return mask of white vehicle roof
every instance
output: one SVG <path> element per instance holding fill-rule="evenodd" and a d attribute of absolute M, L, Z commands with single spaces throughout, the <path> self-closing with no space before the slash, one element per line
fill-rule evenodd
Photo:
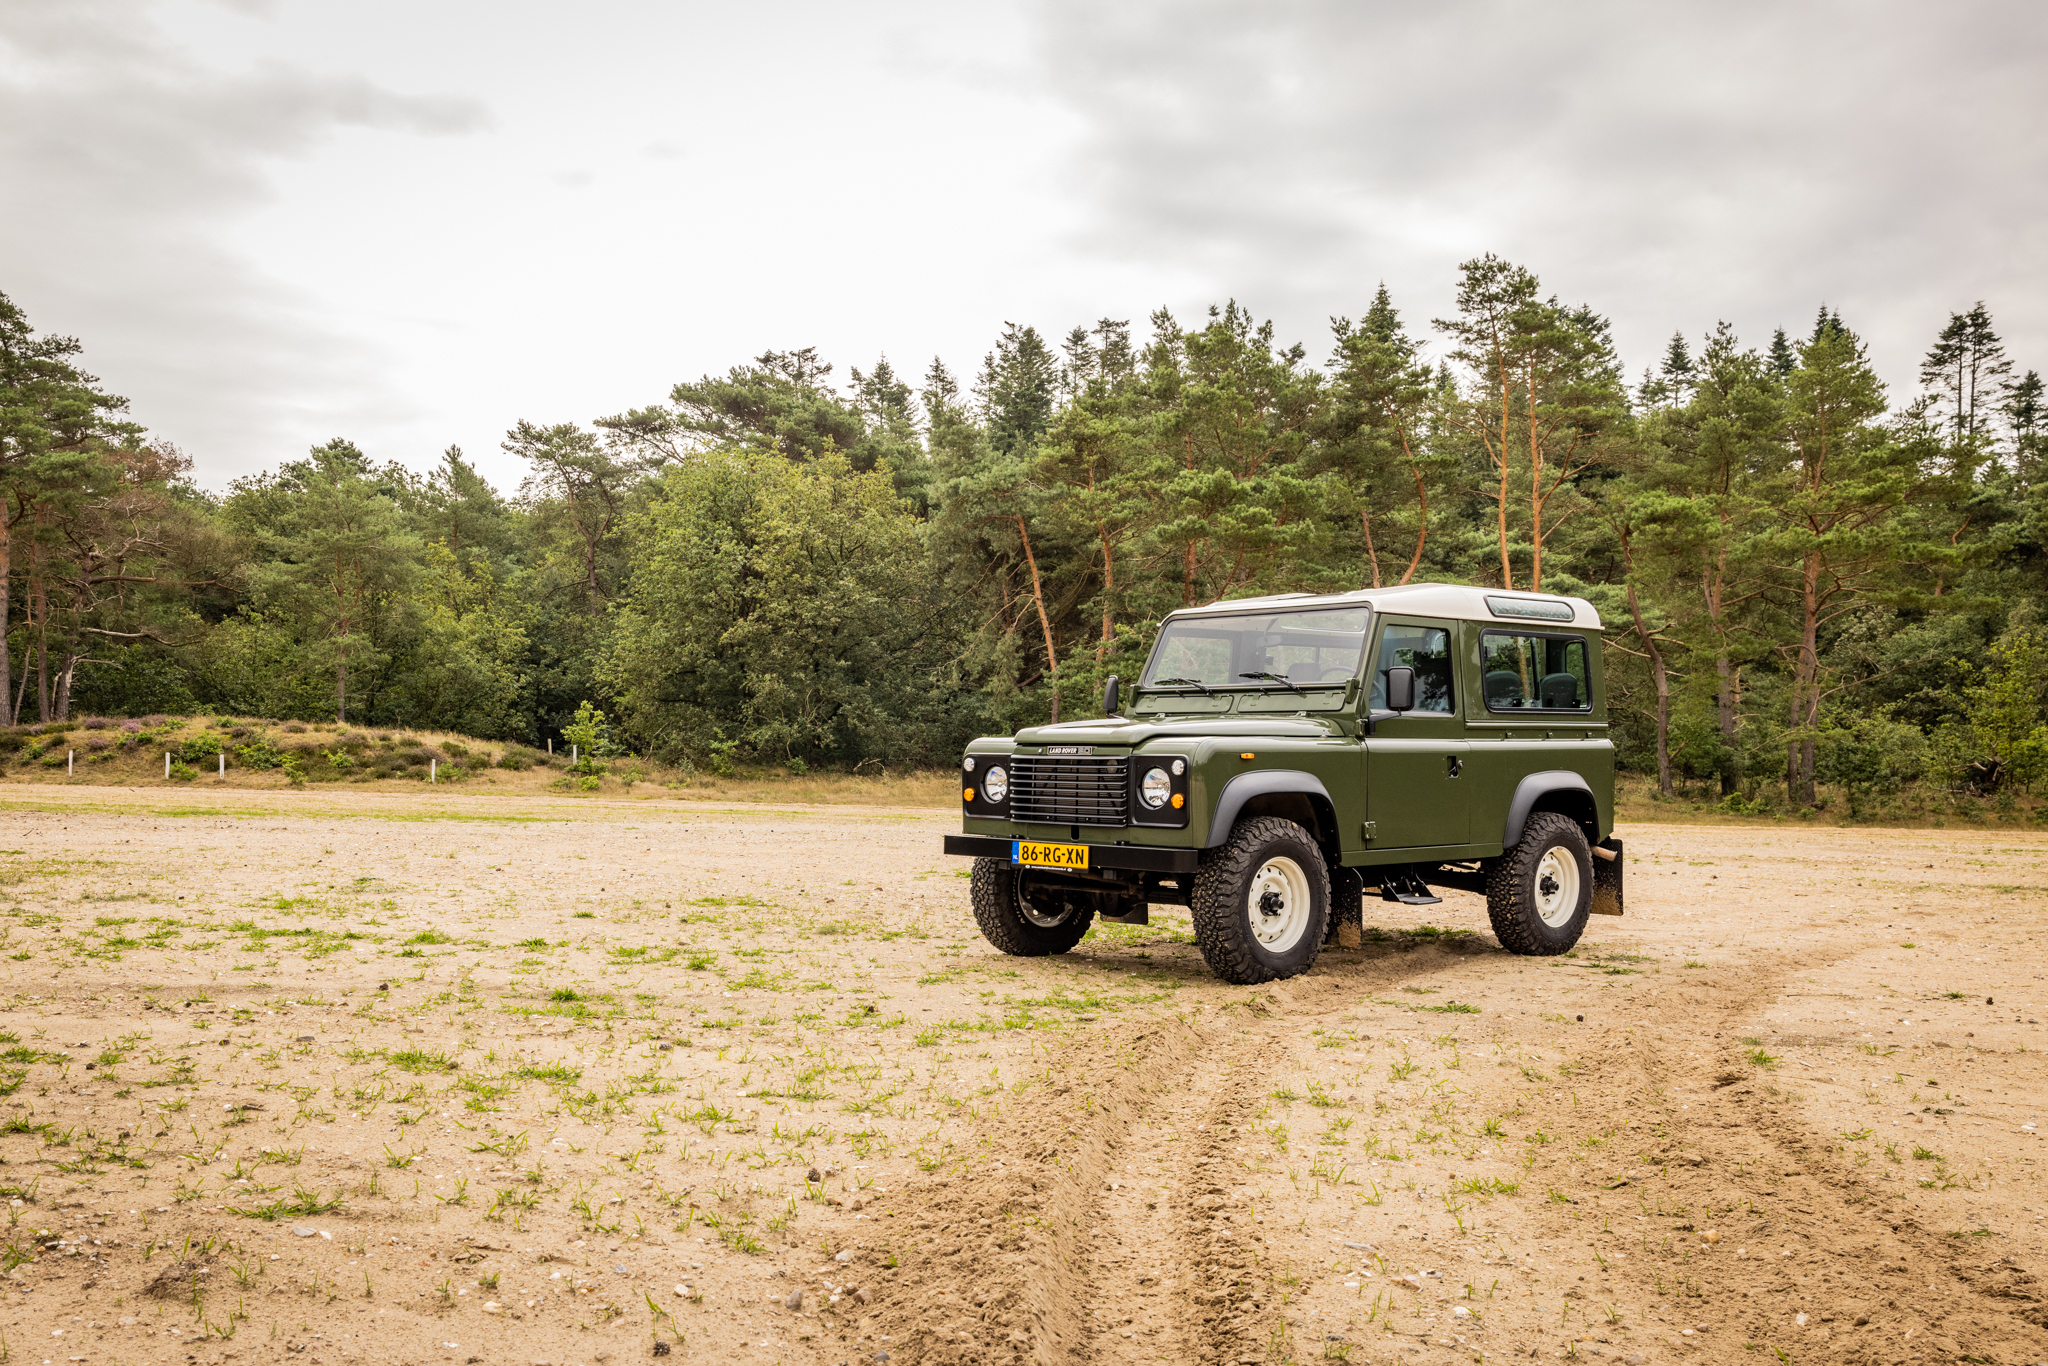
<path fill-rule="evenodd" d="M 1583 598 L 1438 583 L 1422 583 L 1325 595 L 1292 593 L 1253 598 L 1221 600 L 1201 607 L 1179 609 L 1167 619 L 1198 615 L 1365 606 L 1382 613 L 1480 621 L 1494 624 L 1601 629 L 1603 625 L 1595 608 Z"/>

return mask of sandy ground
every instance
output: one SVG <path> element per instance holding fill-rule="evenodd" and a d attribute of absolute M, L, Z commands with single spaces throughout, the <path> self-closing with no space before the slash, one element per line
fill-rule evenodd
<path fill-rule="evenodd" d="M 1448 1361 L 1567 1355 L 1620 1362 L 2048 1361 L 2041 1122 L 2048 1120 L 2042 938 L 2048 835 L 1654 826 L 1623 829 L 1632 859 L 1628 916 L 1599 920 L 1572 958 L 1520 960 L 1497 949 L 1475 897 L 1418 909 L 1368 902 L 1366 946 L 1326 953 L 1309 976 L 1267 988 L 1228 988 L 1205 972 L 1180 912 L 1097 932 L 1064 959 L 1002 959 L 972 930 L 962 866 L 936 853 L 951 817 L 923 811 L 399 794 L 9 787 L 1 796 L 0 1199 L 0 1328 L 8 1361 L 603 1363 L 655 1356 L 740 1363 Z"/>

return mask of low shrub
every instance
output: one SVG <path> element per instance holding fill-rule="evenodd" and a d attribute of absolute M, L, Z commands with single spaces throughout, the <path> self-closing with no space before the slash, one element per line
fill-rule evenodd
<path fill-rule="evenodd" d="M 227 748 L 227 741 L 220 735 L 208 730 L 202 730 L 184 739 L 174 752 L 178 760 L 192 765 L 210 761 Z"/>
<path fill-rule="evenodd" d="M 269 770 L 283 766 L 287 757 L 265 737 L 258 737 L 236 746 L 234 752 L 238 763 L 253 770 Z"/>

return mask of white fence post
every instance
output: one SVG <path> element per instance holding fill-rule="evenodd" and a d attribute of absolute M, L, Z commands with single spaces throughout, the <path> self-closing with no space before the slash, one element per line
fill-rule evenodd
<path fill-rule="evenodd" d="M 580 747 L 576 745 L 572 745 L 572 767 L 580 764 Z"/>
<path fill-rule="evenodd" d="M 170 769 L 172 760 L 172 756 L 170 752 L 166 752 L 165 757 L 164 772 L 164 776 L 167 780 L 170 775 Z"/>
<path fill-rule="evenodd" d="M 547 751 L 550 756 L 552 756 L 554 751 L 553 750 L 552 737 L 547 738 Z"/>
<path fill-rule="evenodd" d="M 67 776 L 75 776 L 75 750 L 67 750 Z"/>
<path fill-rule="evenodd" d="M 218 767 L 218 775 L 220 780 L 224 781 L 225 773 L 225 767 L 224 752 L 221 752 L 216 755 L 219 762 Z"/>
<path fill-rule="evenodd" d="M 438 759 L 430 759 L 430 783 L 437 782 L 437 775 Z"/>

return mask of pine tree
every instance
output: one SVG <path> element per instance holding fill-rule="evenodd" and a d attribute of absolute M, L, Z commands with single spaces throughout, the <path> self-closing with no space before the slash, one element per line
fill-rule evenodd
<path fill-rule="evenodd" d="M 2012 368 L 1983 301 L 1979 301 L 1967 312 L 1953 314 L 1920 365 L 1922 387 L 1941 395 L 1950 411 L 1949 428 L 1953 445 L 1957 448 L 1988 442 L 1995 400 Z"/>
<path fill-rule="evenodd" d="M 2005 418 L 2012 438 L 2016 471 L 2024 483 L 2031 484 L 2038 478 L 2041 455 L 2043 412 L 2043 381 L 2038 371 L 2028 370 L 2021 379 L 2006 385 L 2001 411 Z"/>
<path fill-rule="evenodd" d="M 1774 330 L 1768 357 L 1770 372 L 1780 376 L 1789 375 L 1797 366 L 1797 357 L 1782 326 Z"/>
<path fill-rule="evenodd" d="M 1024 456 L 1050 424 L 1061 385 L 1060 366 L 1035 328 L 1007 323 L 995 348 L 987 356 L 975 390 L 991 445 L 999 455 Z"/>
<path fill-rule="evenodd" d="M 1570 309 L 1539 295 L 1537 278 L 1526 270 L 1489 254 L 1462 264 L 1457 318 L 1435 323 L 1457 343 L 1452 355 L 1474 377 L 1471 395 L 1455 407 L 1452 420 L 1480 443 L 1490 467 L 1501 587 L 1514 587 L 1510 532 L 1516 494 L 1526 500 L 1530 590 L 1541 591 L 1545 542 L 1572 513 L 1575 480 L 1605 457 L 1600 435 L 1626 413 L 1626 405 L 1607 321 L 1585 308 Z"/>
<path fill-rule="evenodd" d="M 312 451 L 311 469 L 261 542 L 267 560 L 251 572 L 254 600 L 300 631 L 308 659 L 333 670 L 335 721 L 347 721 L 351 677 L 387 659 L 384 641 L 393 619 L 412 611 L 407 594 L 416 575 L 420 548 L 396 503 L 369 477 L 368 462 L 353 444 L 338 439 Z"/>
<path fill-rule="evenodd" d="M 1898 566 L 1924 557 L 1902 512 L 1924 492 L 1914 451 L 1877 423 L 1886 410 L 1883 384 L 1871 368 L 1861 340 L 1825 311 L 1813 337 L 1799 350 L 1799 367 L 1787 378 L 1787 434 L 1791 455 L 1787 486 L 1775 504 L 1779 522 L 1769 537 L 1779 594 L 1787 607 L 1797 635 L 1779 646 L 1790 682 L 1786 768 L 1787 797 L 1800 806 L 1814 804 L 1816 747 L 1822 700 L 1829 692 L 1821 653 L 1822 633 L 1843 616 L 1895 590 Z"/>
<path fill-rule="evenodd" d="M 42 540 L 50 523 L 49 499 L 87 479 L 103 449 L 137 443 L 143 430 L 114 416 L 126 410 L 127 400 L 102 391 L 97 378 L 80 370 L 74 362 L 82 349 L 76 338 L 35 333 L 24 312 L 4 294 L 0 294 L 0 722 L 15 723 L 20 709 L 11 674 L 10 623 L 15 529 L 27 520 L 33 533 L 26 598 L 33 626 L 39 719 L 51 720 L 53 698 L 48 658 L 48 613 Z"/>
<path fill-rule="evenodd" d="M 1423 561 L 1430 524 L 1427 476 L 1451 462 L 1430 452 L 1423 441 L 1432 392 L 1432 371 L 1419 357 L 1419 345 L 1407 335 L 1383 282 L 1368 311 L 1355 328 L 1345 319 L 1332 320 L 1337 344 L 1332 360 L 1332 400 L 1321 436 L 1325 460 L 1340 472 L 1352 492 L 1360 521 L 1367 571 L 1361 578 L 1365 586 L 1380 587 L 1383 581 L 1373 527 L 1375 516 L 1407 515 L 1406 494 L 1413 487 L 1413 550 L 1397 582 L 1408 583 Z"/>

